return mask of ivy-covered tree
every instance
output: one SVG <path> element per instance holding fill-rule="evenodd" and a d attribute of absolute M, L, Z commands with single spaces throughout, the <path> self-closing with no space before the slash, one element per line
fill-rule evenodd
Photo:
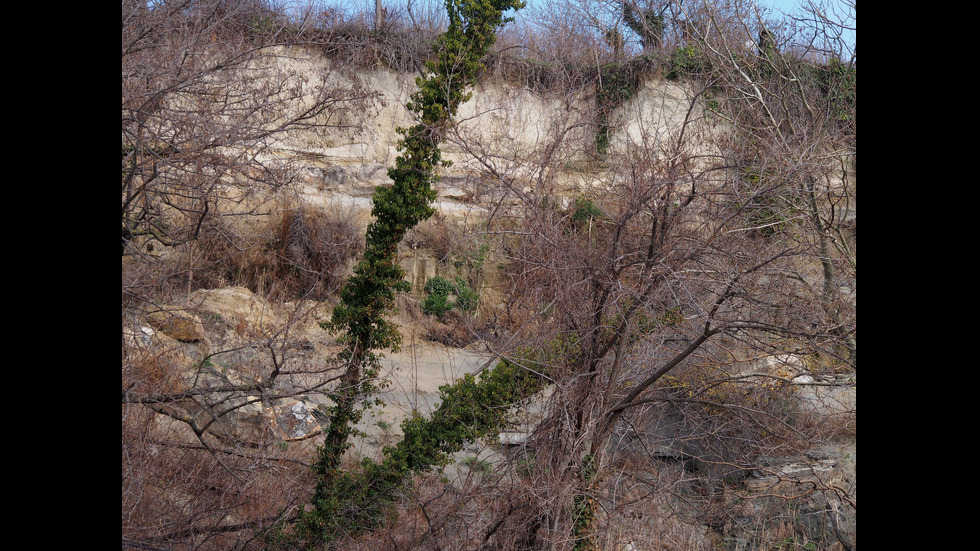
<path fill-rule="evenodd" d="M 388 173 L 394 184 L 379 188 L 373 198 L 373 222 L 367 227 L 365 252 L 341 294 L 341 302 L 336 306 L 328 328 L 342 332 L 341 341 L 347 346 L 336 359 L 347 371 L 331 396 L 335 404 L 331 409 L 326 436 L 315 461 L 316 489 L 309 509 L 300 511 L 297 533 L 305 541 L 328 541 L 342 534 L 357 534 L 374 526 L 406 476 L 440 463 L 467 440 L 500 428 L 499 412 L 488 416 L 488 404 L 510 405 L 514 396 L 513 377 L 498 378 L 494 373 L 510 373 L 504 365 L 485 380 L 496 382 L 481 387 L 471 377 L 446 390 L 442 406 L 431 421 L 415 417 L 405 423 L 405 441 L 386 451 L 382 463 L 365 462 L 359 473 L 343 472 L 339 464 L 361 415 L 361 407 L 370 403 L 363 400 L 374 391 L 379 364 L 378 351 L 399 348 L 400 334 L 385 317 L 393 312 L 396 293 L 410 289 L 397 258 L 397 246 L 409 229 L 433 215 L 435 168 L 444 162 L 438 145 L 461 104 L 472 96 L 467 90 L 482 70 L 482 61 L 495 41 L 497 30 L 508 21 L 503 12 L 524 7 L 520 0 L 446 0 L 449 25 L 435 45 L 437 56 L 426 64 L 429 76 L 417 78 L 418 89 L 406 107 L 417 115 L 418 124 L 401 130 L 400 155 Z"/>
<path fill-rule="evenodd" d="M 671 3 L 667 3 L 658 11 L 652 8 L 640 8 L 629 0 L 623 0 L 622 5 L 623 19 L 627 26 L 639 36 L 644 50 L 658 47 L 662 44 L 665 27 L 665 20 L 664 16 Z"/>

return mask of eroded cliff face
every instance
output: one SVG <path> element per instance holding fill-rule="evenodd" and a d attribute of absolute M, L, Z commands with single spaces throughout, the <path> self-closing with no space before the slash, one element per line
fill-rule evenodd
<path fill-rule="evenodd" d="M 573 193 L 587 186 L 602 186 L 611 176 L 594 154 L 598 122 L 594 85 L 538 91 L 514 78 L 490 72 L 472 91 L 472 98 L 461 106 L 456 125 L 446 131 L 442 157 L 453 164 L 441 170 L 436 209 L 446 216 L 459 216 L 487 206 L 481 196 L 502 185 L 527 191 L 546 173 L 557 186 L 556 194 Z M 264 155 L 280 159 L 293 159 L 299 175 L 295 191 L 307 202 L 318 206 L 338 202 L 368 210 L 374 187 L 388 183 L 387 171 L 397 156 L 398 130 L 415 124 L 405 106 L 416 87 L 414 75 L 379 68 L 350 70 L 331 66 L 331 61 L 313 52 L 293 50 L 287 55 L 274 61 L 308 77 L 303 85 L 311 88 L 323 86 L 362 90 L 365 101 L 360 105 L 338 104 L 337 109 L 327 109 L 308 128 L 281 136 Z M 711 134 L 722 129 L 721 120 L 704 109 L 692 86 L 651 75 L 641 79 L 640 85 L 631 98 L 615 108 L 607 118 L 610 127 L 607 155 L 662 155 L 678 148 L 679 141 L 691 152 L 705 152 L 713 148 Z"/>
<path fill-rule="evenodd" d="M 724 183 L 727 169 L 722 150 L 731 146 L 732 134 L 725 118 L 711 109 L 710 100 L 691 82 L 664 79 L 657 70 L 639 75 L 637 86 L 621 101 L 603 112 L 594 82 L 584 84 L 540 86 L 505 71 L 491 70 L 472 90 L 472 98 L 461 106 L 455 125 L 445 130 L 442 153 L 451 166 L 438 169 L 436 210 L 443 219 L 476 226 L 492 212 L 500 212 L 527 199 L 529 192 L 548 197 L 564 207 L 583 192 L 613 192 L 626 176 L 621 167 L 660 161 L 684 163 L 684 172 L 674 175 L 681 189 L 699 178 L 699 192 Z M 398 155 L 399 130 L 416 124 L 406 105 L 416 88 L 416 75 L 380 68 L 352 68 L 337 64 L 316 51 L 293 48 L 272 56 L 262 70 L 271 75 L 287 75 L 305 90 L 336 89 L 344 100 L 328 106 L 308 123 L 277 136 L 260 155 L 276 163 L 287 162 L 294 176 L 290 185 L 278 190 L 275 202 L 343 210 L 365 225 L 369 221 L 372 195 L 378 186 L 392 183 L 387 174 Z M 448 270 L 443 256 L 417 242 L 406 247 L 400 260 L 415 288 L 420 289 L 426 280 Z M 838 177 L 836 186 L 854 186 L 853 158 L 843 165 L 850 174 Z M 267 208 L 268 215 L 250 218 L 257 225 L 278 223 L 276 208 Z M 856 220 L 853 188 L 848 194 L 848 219 Z M 598 133 L 608 132 L 602 156 L 596 153 Z M 313 107 L 301 103 L 290 108 L 299 111 Z"/>
<path fill-rule="evenodd" d="M 566 205 L 583 191 L 613 190 L 627 176 L 608 167 L 630 165 L 607 163 L 595 153 L 597 132 L 603 123 L 609 127 L 607 156 L 637 162 L 685 156 L 688 170 L 709 172 L 729 132 L 723 120 L 704 105 L 691 85 L 648 74 L 629 98 L 600 119 L 593 87 L 541 90 L 504 75 L 491 73 L 472 90 L 472 98 L 462 106 L 455 126 L 446 130 L 443 154 L 453 164 L 439 170 L 437 209 L 441 218 L 469 230 L 491 215 L 521 202 L 532 191 Z M 237 207 L 253 215 L 229 218 L 229 223 L 246 224 L 269 237 L 282 222 L 282 212 L 303 205 L 350 212 L 363 225 L 368 221 L 374 189 L 391 182 L 386 173 L 397 158 L 398 128 L 415 124 L 405 105 L 416 88 L 414 75 L 380 69 L 335 67 L 319 54 L 293 49 L 271 60 L 270 75 L 279 63 L 305 76 L 294 84 L 310 90 L 330 86 L 365 99 L 359 102 L 343 101 L 327 108 L 303 127 L 274 137 L 260 155 L 274 162 L 285 161 L 295 176 L 290 184 L 271 192 L 256 190 Z M 338 347 L 318 323 L 330 319 L 329 301 L 309 306 L 301 304 L 273 305 L 246 288 L 203 289 L 190 295 L 186 307 L 200 317 L 174 315 L 159 323 L 152 317 L 123 336 L 134 344 L 169 350 L 166 361 L 182 365 L 180 372 L 196 382 L 205 375 L 215 386 L 270 377 L 267 350 L 253 344 L 288 327 L 296 346 L 283 351 L 282 359 L 298 372 L 326 365 Z M 400 313 L 406 349 L 384 361 L 397 384 L 384 397 L 394 414 L 367 422 L 361 429 L 373 434 L 365 455 L 399 435 L 386 427 L 397 427 L 403 413 L 437 399 L 438 386 L 463 373 L 474 372 L 493 358 L 478 350 L 435 344 L 417 317 L 424 282 L 438 275 L 452 277 L 460 270 L 436 247 L 413 234 L 400 249 L 400 261 L 413 288 Z M 844 448 L 807 450 L 814 456 L 802 465 L 773 457 L 745 476 L 745 488 L 758 494 L 773 493 L 781 481 L 845 485 L 855 478 L 856 450 L 850 442 Z M 225 438 L 247 439 L 271 429 L 278 439 L 310 446 L 318 428 L 312 412 L 329 402 L 310 398 L 261 407 L 259 397 L 247 397 L 254 402 L 243 408 Z M 830 417 L 854 413 L 857 388 L 807 380 L 793 372 L 791 378 L 801 404 Z M 665 448 L 654 455 L 683 472 L 686 454 L 701 454 L 703 450 Z M 766 514 L 767 501 L 755 498 L 738 516 L 752 522 Z M 484 270 L 479 291 L 491 307 L 499 302 L 492 296 L 495 271 Z M 771 376 L 795 356 L 768 367 L 754 364 L 738 377 Z M 485 447 L 469 447 L 458 459 L 492 457 Z M 838 501 L 815 504 L 812 518 L 823 519 L 823 509 L 838 511 Z M 528 436 L 518 431 L 499 443 L 507 447 Z M 855 519 L 844 515 L 839 522 L 853 534 Z M 639 523 L 629 522 L 622 530 L 635 530 Z M 297 383 L 314 387 L 316 383 L 299 379 Z M 300 104 L 291 107 L 300 111 L 312 106 Z M 712 185 L 707 176 L 699 184 Z"/>

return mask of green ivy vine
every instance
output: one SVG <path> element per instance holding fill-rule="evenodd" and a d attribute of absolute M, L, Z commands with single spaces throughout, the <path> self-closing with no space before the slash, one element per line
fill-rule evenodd
<path fill-rule="evenodd" d="M 399 156 L 388 173 L 394 184 L 377 189 L 373 198 L 373 221 L 366 230 L 366 250 L 340 294 L 340 299 L 326 328 L 340 333 L 345 348 L 335 361 L 347 369 L 331 398 L 335 406 L 328 408 L 324 442 L 318 449 L 313 468 L 317 483 L 309 508 L 300 508 L 292 537 L 305 544 L 330 541 L 343 534 L 356 535 L 379 524 L 405 476 L 441 462 L 465 440 L 475 438 L 499 425 L 501 411 L 487 406 L 495 401 L 511 399 L 518 388 L 509 369 L 493 370 L 478 384 L 470 377 L 446 389 L 447 396 L 436 415 L 427 421 L 415 416 L 403 425 L 405 439 L 397 446 L 385 450 L 385 461 L 377 464 L 367 460 L 357 472 L 344 472 L 340 462 L 368 402 L 363 399 L 377 390 L 375 382 L 379 372 L 379 350 L 397 350 L 402 340 L 395 326 L 385 318 L 394 311 L 396 293 L 410 290 L 403 269 L 398 265 L 397 246 L 409 229 L 433 215 L 435 167 L 449 164 L 442 161 L 439 143 L 461 104 L 472 96 L 467 91 L 482 70 L 482 61 L 495 41 L 497 29 L 509 21 L 502 13 L 525 7 L 521 0 L 445 0 L 449 24 L 435 45 L 437 56 L 426 64 L 428 76 L 416 79 L 418 87 L 406 107 L 416 114 L 418 123 L 408 129 L 400 129 Z"/>
<path fill-rule="evenodd" d="M 600 68 L 597 81 L 596 93 L 597 115 L 596 152 L 600 155 L 604 155 L 607 151 L 610 144 L 610 133 L 612 129 L 608 119 L 614 110 L 624 104 L 633 97 L 639 86 L 639 79 L 634 67 L 628 64 L 612 63 Z"/>

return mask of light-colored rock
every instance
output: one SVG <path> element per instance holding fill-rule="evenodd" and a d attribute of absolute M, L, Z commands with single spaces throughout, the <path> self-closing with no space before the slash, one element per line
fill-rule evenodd
<path fill-rule="evenodd" d="M 527 440 L 529 435 L 527 433 L 507 432 L 501 432 L 498 437 L 498 441 L 500 445 L 509 446 L 518 446 L 524 444 Z"/>
<path fill-rule="evenodd" d="M 153 328 L 181 342 L 196 342 L 205 340 L 205 331 L 200 318 L 181 309 L 175 308 L 168 308 L 151 312 L 147 318 L 149 325 Z"/>
<path fill-rule="evenodd" d="M 153 381 L 162 389 L 173 392 L 186 390 L 201 359 L 207 352 L 210 342 L 205 338 L 191 342 L 182 342 L 147 325 L 123 326 L 123 341 L 127 357 L 142 380 Z"/>
<path fill-rule="evenodd" d="M 288 441 L 304 439 L 319 433 L 322 429 L 311 413 L 312 408 L 302 401 L 293 400 L 282 404 L 265 408 L 265 414 L 268 418 L 271 430 L 281 440 Z"/>
<path fill-rule="evenodd" d="M 190 295 L 189 303 L 201 311 L 220 316 L 228 323 L 233 323 L 236 331 L 243 335 L 262 336 L 267 336 L 281 328 L 283 323 L 280 317 L 272 306 L 245 287 L 229 287 L 228 288 L 197 290 Z"/>

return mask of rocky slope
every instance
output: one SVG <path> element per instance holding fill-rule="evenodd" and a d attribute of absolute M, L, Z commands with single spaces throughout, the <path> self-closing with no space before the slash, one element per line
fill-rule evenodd
<path fill-rule="evenodd" d="M 601 187 L 616 177 L 591 158 L 563 151 L 588 151 L 589 147 L 568 147 L 556 152 L 553 144 L 586 144 L 593 141 L 594 101 L 587 93 L 543 94 L 498 75 L 479 85 L 460 113 L 458 125 L 447 138 L 444 156 L 454 164 L 441 173 L 436 207 L 442 218 L 461 224 L 476 223 L 499 206 L 501 180 L 519 191 L 547 169 L 559 184 L 554 198 L 567 202 L 580 189 Z M 182 366 L 183 380 L 171 381 L 174 388 L 191 388 L 204 377 L 220 384 L 245 384 L 273 376 L 272 369 L 317 371 L 339 350 L 334 338 L 319 325 L 329 317 L 330 303 L 272 304 L 242 286 L 194 291 L 184 304 L 164 305 L 158 312 L 123 329 L 128 346 L 158 350 L 167 362 Z M 353 81 L 378 95 L 364 110 L 334 112 L 324 126 L 290 134 L 263 153 L 271 158 L 293 159 L 297 177 L 291 187 L 276 191 L 293 202 L 320 209 L 346 209 L 362 226 L 367 220 L 373 189 L 389 182 L 386 172 L 397 156 L 397 128 L 413 124 L 404 106 L 414 88 L 413 76 L 380 69 L 330 72 L 328 79 L 311 86 L 349 85 Z M 369 455 L 398 438 L 398 424 L 413 410 L 428 412 L 438 399 L 438 389 L 462 374 L 477 372 L 495 358 L 478 344 L 456 349 L 425 339 L 432 325 L 418 317 L 417 304 L 424 282 L 438 275 L 455 276 L 456 270 L 429 242 L 405 243 L 401 262 L 413 284 L 415 305 L 407 304 L 398 320 L 406 340 L 401 351 L 385 355 L 383 376 L 390 382 L 380 396 L 386 405 L 365 418 L 361 428 L 371 436 L 351 453 Z M 713 135 L 725 125 L 702 110 L 687 85 L 649 76 L 631 98 L 615 111 L 609 151 L 624 155 L 657 148 L 651 141 L 693 140 L 701 154 L 711 152 Z M 271 402 L 255 395 L 237 409 L 232 423 L 216 428 L 234 440 L 269 439 L 313 445 L 320 430 L 317 407 L 326 404 L 317 375 L 291 377 L 285 384 L 310 392 L 297 392 L 291 399 Z M 803 465 L 772 456 L 742 480 L 747 492 L 777 495 L 785 485 L 811 480 L 827 485 L 855 485 L 856 449 L 852 443 L 833 449 L 806 450 L 811 460 Z M 856 393 L 849 381 L 815 380 L 802 375 L 790 372 L 800 407 L 833 417 L 855 409 Z M 492 462 L 504 456 L 511 445 L 520 444 L 537 411 L 529 407 L 527 422 L 497 442 L 475 443 L 459 456 Z M 769 375 L 794 363 L 794 358 L 766 358 L 745 367 L 744 376 Z M 314 75 L 330 62 L 298 49 L 283 61 Z M 663 461 L 682 460 L 693 453 L 674 446 L 668 430 L 661 441 L 641 443 L 644 447 L 658 449 Z M 248 219 L 256 227 L 274 227 L 278 220 L 275 210 Z M 562 155 L 561 169 L 547 168 L 535 159 L 542 155 Z M 835 529 L 853 532 L 855 519 L 841 517 Z M 762 512 L 747 507 L 742 518 L 749 522 Z M 812 504 L 815 510 L 839 509 L 839 503 Z M 699 111 L 697 125 L 683 126 L 693 110 Z M 457 465 L 448 472 L 465 477 L 466 469 Z M 497 176 L 496 182 L 482 177 L 490 171 Z M 624 453 L 637 443 L 621 443 Z"/>

